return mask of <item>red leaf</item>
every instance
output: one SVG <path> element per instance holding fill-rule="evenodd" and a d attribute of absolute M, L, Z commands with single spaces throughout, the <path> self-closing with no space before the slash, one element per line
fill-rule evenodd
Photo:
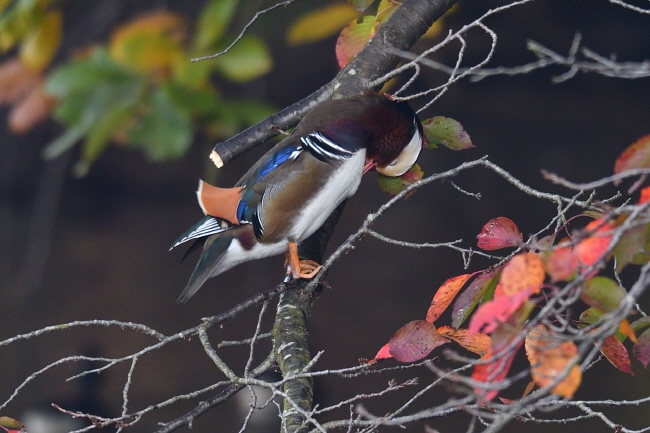
<path fill-rule="evenodd" d="M 340 68 L 342 68 L 363 49 L 369 40 L 374 36 L 375 32 L 376 16 L 365 16 L 360 23 L 356 19 L 349 23 L 342 31 L 337 41 L 335 50 L 338 63 Z"/>
<path fill-rule="evenodd" d="M 615 367 L 624 372 L 634 375 L 631 368 L 631 364 L 628 352 L 624 345 L 612 335 L 611 335 L 603 341 L 601 351 L 605 356 Z"/>
<path fill-rule="evenodd" d="M 401 362 L 410 362 L 419 360 L 425 357 L 435 348 L 450 341 L 437 333 L 435 326 L 428 322 L 421 320 L 416 320 L 405 325 L 396 332 L 389 342 L 389 353 L 397 360 Z"/>
<path fill-rule="evenodd" d="M 463 274 L 449 279 L 442 284 L 436 292 L 427 313 L 426 321 L 433 323 L 444 311 L 449 305 L 471 275 L 472 274 Z"/>
<path fill-rule="evenodd" d="M 612 227 L 610 222 L 605 222 L 601 219 L 597 219 L 588 224 L 585 229 L 588 232 L 594 232 L 584 239 L 576 246 L 575 251 L 580 262 L 587 266 L 591 266 L 600 260 L 609 246 L 612 236 L 611 231 Z"/>
<path fill-rule="evenodd" d="M 474 368 L 472 375 L 474 380 L 486 383 L 493 384 L 497 383 L 503 380 L 507 375 L 517 352 L 524 341 L 521 341 L 514 347 L 510 353 L 501 353 L 497 352 L 493 354 L 492 348 L 479 360 L 486 363 L 477 364 Z M 474 392 L 482 395 L 481 402 L 488 402 L 498 395 L 499 390 L 493 389 L 475 388 Z"/>
<path fill-rule="evenodd" d="M 480 307 L 472 317 L 469 327 L 469 333 L 472 334 L 479 332 L 490 334 L 497 328 L 500 323 L 506 322 L 517 309 L 531 296 L 532 292 L 525 290 L 510 296 L 505 295 L 496 297 L 491 301 L 487 302 Z"/>
<path fill-rule="evenodd" d="M 615 173 L 619 173 L 636 168 L 645 168 L 650 167 L 650 134 L 642 137 L 622 152 L 615 162 L 614 171 Z"/>
<path fill-rule="evenodd" d="M 650 328 L 638 336 L 638 340 L 633 347 L 633 354 L 644 366 L 646 369 L 650 361 Z"/>
<path fill-rule="evenodd" d="M 523 236 L 513 221 L 505 217 L 498 217 L 491 220 L 483 226 L 481 233 L 477 235 L 478 243 L 478 247 L 484 250 L 493 250 L 520 245 L 523 241 Z"/>
<path fill-rule="evenodd" d="M 579 265 L 578 258 L 571 247 L 562 247 L 553 251 L 548 258 L 546 262 L 546 270 L 550 276 L 552 282 L 563 281 L 569 280 L 575 273 Z"/>
<path fill-rule="evenodd" d="M 389 351 L 389 344 L 385 344 L 377 353 L 375 356 L 374 361 L 376 361 L 382 359 L 392 358 L 392 356 Z"/>

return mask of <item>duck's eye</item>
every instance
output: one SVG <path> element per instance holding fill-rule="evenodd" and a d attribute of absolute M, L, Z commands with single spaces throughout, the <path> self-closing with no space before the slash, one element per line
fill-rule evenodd
<path fill-rule="evenodd" d="M 395 160 L 387 166 L 392 167 L 393 167 L 398 163 L 398 159 L 395 159 Z"/>

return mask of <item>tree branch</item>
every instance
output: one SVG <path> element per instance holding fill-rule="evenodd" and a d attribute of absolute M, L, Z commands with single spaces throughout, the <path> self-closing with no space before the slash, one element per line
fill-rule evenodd
<path fill-rule="evenodd" d="M 240 155 L 254 148 L 265 141 L 277 135 L 275 128 L 286 129 L 295 126 L 313 106 L 331 97 L 336 98 L 348 97 L 376 89 L 378 84 L 371 88 L 371 82 L 391 71 L 402 58 L 394 52 L 408 51 L 436 20 L 438 20 L 457 0 L 405 0 L 388 21 L 378 28 L 377 33 L 361 52 L 341 70 L 333 80 L 306 98 L 284 109 L 229 139 L 215 145 L 210 157 L 217 167 L 221 167 Z"/>

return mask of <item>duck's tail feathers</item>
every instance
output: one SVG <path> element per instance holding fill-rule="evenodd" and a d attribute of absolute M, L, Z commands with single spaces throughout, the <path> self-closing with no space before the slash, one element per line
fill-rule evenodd
<path fill-rule="evenodd" d="M 170 250 L 187 241 L 220 233 L 233 228 L 233 225 L 222 219 L 207 215 L 198 222 L 177 239 L 170 248 Z"/>
<path fill-rule="evenodd" d="M 217 272 L 224 259 L 229 246 L 233 240 L 233 235 L 227 232 L 220 236 L 214 237 L 217 239 L 207 239 L 204 250 L 192 274 L 188 283 L 176 302 L 179 303 L 184 303 L 197 292 L 207 279 L 221 272 Z"/>

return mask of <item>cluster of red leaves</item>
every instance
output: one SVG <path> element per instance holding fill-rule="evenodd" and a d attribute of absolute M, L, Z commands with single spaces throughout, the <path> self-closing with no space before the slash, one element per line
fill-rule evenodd
<path fill-rule="evenodd" d="M 648 242 L 643 235 L 643 246 L 638 245 L 637 236 L 627 239 L 625 234 L 620 241 L 627 240 L 623 246 L 612 246 L 613 231 L 624 222 L 625 218 L 610 220 L 600 216 L 568 240 L 563 240 L 554 246 L 550 243 L 543 251 L 527 251 L 517 254 L 500 267 L 483 272 L 460 275 L 448 280 L 440 286 L 434 295 L 425 320 L 417 320 L 404 325 L 377 354 L 373 362 L 392 357 L 401 362 L 413 362 L 424 358 L 438 346 L 454 341 L 466 349 L 480 355 L 472 374 L 474 380 L 483 384 L 474 389 L 484 403 L 496 397 L 518 351 L 524 345 L 531 365 L 532 384 L 542 387 L 549 387 L 549 392 L 571 399 L 582 381 L 577 345 L 564 336 L 548 330 L 541 325 L 527 330 L 526 324 L 536 304 L 543 300 L 538 295 L 547 287 L 550 296 L 560 290 L 555 284 L 570 281 L 579 275 L 586 281 L 580 287 L 580 299 L 590 307 L 581 315 L 580 324 L 586 326 L 596 323 L 601 316 L 615 310 L 627 293 L 613 280 L 596 274 L 596 267 L 613 255 L 624 265 L 640 262 L 640 258 L 630 252 L 645 248 Z M 646 368 L 650 360 L 650 329 L 637 338 L 635 333 L 650 325 L 650 318 L 645 317 L 630 324 L 627 320 L 621 321 L 618 332 L 604 340 L 601 350 L 605 357 L 620 370 L 632 374 L 630 355 L 622 342 L 627 338 L 634 342 L 632 353 Z M 488 222 L 478 236 L 479 247 L 488 250 L 524 245 L 522 235 L 514 222 L 503 216 Z M 433 324 L 455 300 L 452 310 L 452 326 L 443 326 L 437 329 Z M 467 330 L 458 328 L 471 316 Z M 648 227 L 644 226 L 643 233 L 649 232 Z"/>

